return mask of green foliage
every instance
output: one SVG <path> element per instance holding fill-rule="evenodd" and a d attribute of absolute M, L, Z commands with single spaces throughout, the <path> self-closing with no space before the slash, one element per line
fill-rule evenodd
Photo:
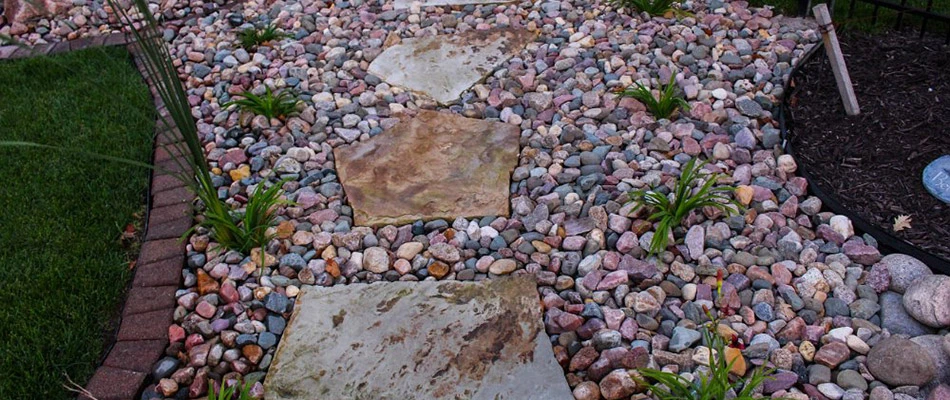
<path fill-rule="evenodd" d="M 209 381 L 208 400 L 234 400 L 236 395 L 238 400 L 252 400 L 252 396 L 250 395 L 250 391 L 253 385 L 253 382 L 246 382 L 243 386 L 236 382 L 232 385 L 228 385 L 223 382 L 220 391 L 215 390 L 215 381 Z"/>
<path fill-rule="evenodd" d="M 197 226 L 202 226 L 210 229 L 212 238 L 225 247 L 248 254 L 252 248 L 263 246 L 274 237 L 267 234 L 267 229 L 276 224 L 276 212 L 278 206 L 291 203 L 281 199 L 283 181 L 265 189 L 264 182 L 259 183 L 248 201 L 242 213 L 226 209 L 210 208 L 205 211 L 202 219 Z M 216 190 L 211 188 L 197 192 L 199 198 L 204 204 L 215 203 L 220 203 L 216 196 Z M 215 198 L 207 198 L 208 193 L 215 193 Z"/>
<path fill-rule="evenodd" d="M 659 99 L 655 98 L 651 90 L 640 83 L 636 81 L 636 88 L 627 88 L 620 92 L 620 96 L 635 98 L 640 101 L 655 118 L 660 119 L 668 119 L 680 108 L 687 110 L 690 108 L 687 102 L 676 94 L 676 86 L 674 82 L 674 75 L 671 74 L 669 82 L 659 88 Z"/>
<path fill-rule="evenodd" d="M 695 157 L 685 164 L 680 177 L 676 182 L 671 201 L 667 196 L 659 192 L 651 190 L 638 190 L 629 194 L 631 200 L 637 203 L 635 210 L 645 207 L 652 209 L 653 213 L 647 218 L 651 221 L 659 221 L 649 248 L 650 253 L 655 254 L 663 251 L 667 248 L 669 232 L 680 224 L 690 211 L 708 206 L 718 208 L 728 216 L 742 208 L 740 204 L 725 194 L 734 191 L 734 187 L 728 186 L 713 187 L 721 174 L 712 174 L 707 176 L 705 183 L 693 190 L 696 182 L 700 177 L 700 171 L 706 162 L 696 165 Z M 736 210 L 728 206 L 734 204 Z"/>
<path fill-rule="evenodd" d="M 709 351 L 709 372 L 705 374 L 700 373 L 697 380 L 690 381 L 676 374 L 652 369 L 642 369 L 638 370 L 641 376 L 657 383 L 651 383 L 643 379 L 640 383 L 648 387 L 651 393 L 661 400 L 680 400 L 684 399 L 699 400 L 752 400 L 755 391 L 773 371 L 757 367 L 748 378 L 739 377 L 734 382 L 730 380 L 730 371 L 737 359 L 728 362 L 724 354 L 726 344 L 723 338 L 715 331 L 719 320 L 714 320 L 703 327 L 703 335 L 705 342 L 713 351 Z"/>
<path fill-rule="evenodd" d="M 609 4 L 615 7 L 636 10 L 636 12 L 645 12 L 652 16 L 660 16 L 668 12 L 673 10 L 674 0 L 608 0 Z"/>
<path fill-rule="evenodd" d="M 111 332 L 110 324 L 130 277 L 129 262 L 133 248 L 119 242 L 121 231 L 141 213 L 148 184 L 146 170 L 126 164 L 105 164 L 75 157 L 78 152 L 93 152 L 143 163 L 149 160 L 153 146 L 146 139 L 154 133 L 156 113 L 148 89 L 137 70 L 128 63 L 129 53 L 120 47 L 103 47 L 55 55 L 0 61 L 0 248 L 0 278 L 0 377 L 0 399 L 76 399 L 63 388 L 64 374 L 84 383 L 94 371 L 103 347 L 104 332 Z M 2 144 L 29 141 L 56 144 L 71 150 L 65 151 Z"/>
<path fill-rule="evenodd" d="M 265 92 L 262 96 L 256 95 L 249 91 L 245 91 L 242 95 L 245 99 L 232 100 L 221 105 L 223 109 L 235 104 L 241 111 L 245 111 L 270 118 L 281 118 L 291 116 L 297 114 L 297 108 L 299 101 L 296 93 L 292 90 L 283 90 L 275 95 L 268 86 Z"/>
<path fill-rule="evenodd" d="M 271 24 L 263 28 L 248 28 L 237 33 L 239 44 L 246 50 L 250 50 L 265 43 L 291 37 L 289 34 L 279 31 L 275 25 Z"/>

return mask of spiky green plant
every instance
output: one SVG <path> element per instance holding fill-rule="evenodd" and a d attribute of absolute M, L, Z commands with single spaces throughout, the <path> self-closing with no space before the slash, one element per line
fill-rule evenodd
<path fill-rule="evenodd" d="M 253 382 L 247 382 L 243 385 L 236 383 L 229 385 L 223 382 L 219 391 L 215 389 L 215 382 L 209 379 L 208 400 L 235 400 L 235 396 L 237 396 L 237 400 L 253 400 L 250 391 L 253 385 Z"/>
<path fill-rule="evenodd" d="M 697 166 L 695 157 L 685 164 L 681 174 L 675 185 L 671 200 L 667 195 L 653 190 L 638 190 L 629 193 L 629 199 L 637 204 L 633 211 L 646 207 L 654 211 L 647 219 L 651 221 L 659 221 L 650 244 L 650 254 L 656 254 L 665 250 L 668 243 L 668 237 L 672 229 L 679 225 L 686 216 L 693 210 L 708 206 L 717 208 L 727 215 L 731 215 L 741 209 L 741 205 L 725 194 L 735 191 L 733 186 L 713 186 L 721 175 L 717 173 L 706 175 L 706 182 L 694 189 L 695 183 L 701 177 L 700 172 L 706 161 L 701 162 Z"/>
<path fill-rule="evenodd" d="M 244 99 L 233 100 L 222 104 L 222 109 L 235 105 L 242 111 L 250 112 L 258 115 L 262 115 L 270 119 L 275 117 L 282 118 L 297 114 L 297 107 L 299 103 L 296 92 L 289 89 L 283 90 L 276 94 L 271 91 L 270 87 L 265 87 L 265 94 L 258 96 L 248 90 L 241 94 Z"/>
<path fill-rule="evenodd" d="M 272 239 L 274 235 L 266 233 L 268 229 L 276 224 L 277 206 L 291 204 L 290 202 L 281 199 L 283 181 L 265 189 L 264 181 L 258 184 L 243 210 L 231 211 L 223 214 L 205 213 L 204 218 L 197 226 L 203 226 L 210 229 L 213 237 L 217 242 L 226 247 L 247 254 L 252 248 L 261 247 Z M 203 191 L 198 195 L 201 202 L 218 200 L 203 198 L 207 191 Z"/>
<path fill-rule="evenodd" d="M 645 12 L 652 16 L 657 16 L 662 15 L 673 9 L 674 0 L 609 0 L 609 5 L 619 8 L 623 8 L 635 10 L 637 12 Z"/>
<path fill-rule="evenodd" d="M 272 24 L 262 28 L 247 28 L 237 34 L 240 46 L 247 50 L 251 50 L 256 47 L 271 41 L 273 41 L 291 37 L 289 34 L 279 31 L 277 27 L 273 24 Z"/>
<path fill-rule="evenodd" d="M 702 328 L 704 340 L 710 349 L 708 363 L 709 369 L 708 373 L 700 373 L 697 379 L 691 381 L 679 375 L 673 373 L 651 369 L 638 369 L 639 374 L 646 379 L 640 379 L 640 383 L 648 388 L 652 394 L 661 400 L 681 400 L 685 399 L 696 400 L 752 400 L 756 389 L 761 386 L 774 370 L 762 368 L 756 368 L 748 378 L 739 377 L 732 381 L 730 377 L 730 371 L 738 359 L 728 360 L 725 355 L 726 341 L 716 330 L 719 320 L 715 318 Z M 736 347 L 736 343 L 728 346 Z"/>
<path fill-rule="evenodd" d="M 659 94 L 659 98 L 654 97 L 652 91 L 637 81 L 635 88 L 629 87 L 619 92 L 619 96 L 634 98 L 643 103 L 647 110 L 657 119 L 668 119 L 679 109 L 689 110 L 690 108 L 688 103 L 676 93 L 676 86 L 674 82 L 675 75 L 671 74 L 669 82 L 658 89 Z"/>

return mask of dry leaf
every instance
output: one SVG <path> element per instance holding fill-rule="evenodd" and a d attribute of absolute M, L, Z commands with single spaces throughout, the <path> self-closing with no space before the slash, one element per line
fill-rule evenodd
<path fill-rule="evenodd" d="M 911 224 L 912 220 L 908 215 L 900 215 L 895 218 L 893 225 L 893 230 L 896 232 L 902 231 L 902 230 L 911 228 Z"/>

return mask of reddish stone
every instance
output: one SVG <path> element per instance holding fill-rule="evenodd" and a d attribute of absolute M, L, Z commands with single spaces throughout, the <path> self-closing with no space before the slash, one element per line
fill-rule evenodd
<path fill-rule="evenodd" d="M 596 288 L 596 290 L 612 290 L 620 285 L 628 282 L 628 276 L 626 271 L 615 271 L 606 275 L 599 283 Z"/>
<path fill-rule="evenodd" d="M 602 396 L 608 400 L 618 400 L 626 398 L 637 391 L 637 385 L 626 370 L 620 369 L 611 372 L 601 380 L 599 384 Z"/>
<path fill-rule="evenodd" d="M 141 341 L 117 341 L 110 351 L 103 365 L 116 368 L 146 373 L 150 372 L 152 366 L 163 354 L 165 347 L 165 342 L 160 340 L 145 340 Z"/>
<path fill-rule="evenodd" d="M 619 330 L 621 334 L 624 339 L 632 341 L 636 338 L 636 334 L 638 330 L 638 325 L 636 321 L 631 318 L 627 318 L 621 325 Z"/>
<path fill-rule="evenodd" d="M 788 322 L 786 325 L 776 336 L 778 340 L 786 342 L 793 342 L 801 339 L 805 327 L 805 323 L 803 319 L 799 317 L 796 317 Z"/>
<path fill-rule="evenodd" d="M 151 311 L 166 309 L 173 309 L 175 306 L 175 292 L 178 286 L 139 287 L 133 286 L 127 295 L 125 307 L 123 311 L 123 315 L 128 315 Z"/>
<path fill-rule="evenodd" d="M 80 395 L 78 399 L 87 400 L 125 400 L 137 398 L 138 392 L 142 385 L 147 374 L 140 372 L 106 366 L 99 367 L 93 376 L 89 381 L 85 388 L 92 397 Z"/>
<path fill-rule="evenodd" d="M 255 344 L 245 345 L 242 349 L 242 353 L 251 363 L 256 364 L 260 361 L 263 356 L 263 351 L 261 347 Z"/>
<path fill-rule="evenodd" d="M 189 387 L 189 398 L 197 398 L 202 396 L 206 394 L 208 389 L 207 369 L 203 368 L 198 370 L 193 381 Z"/>
<path fill-rule="evenodd" d="M 570 357 L 567 350 L 564 346 L 557 345 L 553 347 L 554 356 L 557 361 L 562 368 L 567 368 L 570 361 Z"/>
<path fill-rule="evenodd" d="M 219 296 L 226 304 L 235 303 L 240 299 L 240 295 L 232 283 L 226 283 L 220 286 Z"/>
<path fill-rule="evenodd" d="M 181 341 L 185 338 L 186 334 L 185 330 L 179 325 L 170 325 L 168 328 L 168 339 L 170 343 L 173 343 Z"/>
<path fill-rule="evenodd" d="M 880 261 L 882 257 L 877 248 L 855 241 L 849 241 L 842 246 L 842 251 L 854 262 L 864 265 L 872 265 Z"/>
<path fill-rule="evenodd" d="M 583 371 L 590 367 L 593 362 L 598 359 L 599 353 L 592 347 L 584 347 L 574 355 L 570 362 L 568 370 L 571 371 Z"/>
<path fill-rule="evenodd" d="M 568 313 L 562 313 L 556 317 L 556 321 L 559 326 L 565 331 L 573 331 L 578 329 L 582 325 L 584 321 L 583 317 L 574 314 Z"/>
<path fill-rule="evenodd" d="M 614 369 L 611 365 L 611 361 L 604 357 L 600 357 L 593 363 L 590 366 L 587 370 L 587 375 L 589 379 L 597 381 L 601 380 L 607 374 Z"/>
<path fill-rule="evenodd" d="M 848 360 L 850 356 L 850 350 L 846 344 L 839 342 L 832 342 L 821 347 L 815 355 L 815 362 L 819 363 L 833 369 L 843 362 Z"/>

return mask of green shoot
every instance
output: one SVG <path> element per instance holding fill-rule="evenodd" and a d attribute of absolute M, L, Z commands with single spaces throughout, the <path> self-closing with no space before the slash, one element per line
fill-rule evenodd
<path fill-rule="evenodd" d="M 288 201 L 281 199 L 283 181 L 265 189 L 264 181 L 258 185 L 249 199 L 243 211 L 219 210 L 215 208 L 205 209 L 204 218 L 197 226 L 207 227 L 211 232 L 212 238 L 225 247 L 248 254 L 253 247 L 262 247 L 274 237 L 266 232 L 271 227 L 276 224 L 276 212 L 278 206 L 292 204 Z M 203 203 L 220 202 L 216 196 L 212 199 L 205 198 L 209 191 L 201 190 L 198 196 Z"/>
<path fill-rule="evenodd" d="M 272 24 L 260 29 L 254 28 L 248 28 L 237 33 L 240 46 L 247 50 L 250 50 L 266 43 L 291 37 L 291 35 L 279 31 L 275 25 Z"/>
<path fill-rule="evenodd" d="M 652 16 L 661 16 L 673 10 L 672 5 L 674 4 L 674 0 L 608 0 L 610 5 L 616 7 L 636 10 L 636 12 L 645 12 Z"/>
<path fill-rule="evenodd" d="M 256 95 L 249 91 L 245 91 L 242 95 L 244 99 L 233 100 L 222 104 L 222 109 L 235 105 L 242 111 L 250 112 L 258 115 L 262 115 L 268 118 L 283 118 L 297 114 L 297 107 L 299 103 L 296 93 L 292 90 L 283 90 L 275 95 L 268 86 L 265 92 L 262 96 Z"/>
<path fill-rule="evenodd" d="M 246 382 L 243 386 L 239 386 L 239 383 L 236 382 L 232 385 L 227 385 L 226 383 L 222 383 L 220 391 L 216 391 L 215 388 L 214 381 L 209 381 L 208 400 L 233 400 L 236 394 L 238 396 L 236 400 L 251 400 L 252 398 L 250 391 L 254 383 L 252 382 Z"/>
<path fill-rule="evenodd" d="M 676 182 L 672 201 L 665 195 L 656 191 L 637 190 L 629 194 L 631 201 L 638 203 L 634 211 L 646 206 L 655 212 L 649 216 L 647 220 L 659 222 L 650 244 L 649 253 L 656 254 L 666 250 L 670 231 L 680 224 L 690 211 L 708 206 L 717 208 L 727 215 L 731 215 L 741 208 L 740 204 L 725 194 L 735 190 L 730 186 L 712 187 L 721 175 L 713 174 L 707 176 L 705 183 L 693 190 L 696 182 L 700 177 L 700 171 L 706 162 L 696 165 L 696 159 L 691 159 L 683 168 L 680 178 Z M 735 209 L 728 205 L 735 205 Z"/>
<path fill-rule="evenodd" d="M 655 98 L 651 90 L 640 83 L 636 81 L 636 88 L 627 88 L 619 92 L 619 95 L 625 97 L 631 97 L 640 101 L 655 118 L 660 119 L 670 119 L 677 110 L 681 108 L 685 110 L 689 110 L 689 105 L 682 97 L 678 97 L 676 93 L 676 86 L 674 83 L 674 75 L 671 74 L 669 82 L 659 88 L 659 99 Z"/>

